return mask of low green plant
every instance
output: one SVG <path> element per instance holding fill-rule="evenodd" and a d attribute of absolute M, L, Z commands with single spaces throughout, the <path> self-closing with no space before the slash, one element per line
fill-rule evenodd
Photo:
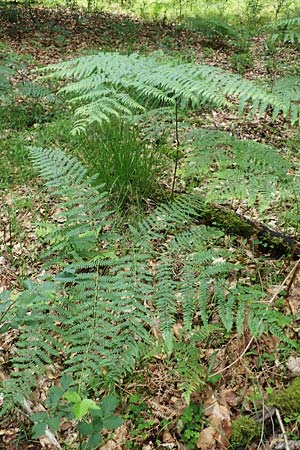
<path fill-rule="evenodd" d="M 31 60 L 30 57 L 21 56 L 11 50 L 8 46 L 1 44 L 0 47 L 0 128 L 11 128 L 19 130 L 30 127 L 38 123 L 43 123 L 49 120 L 53 115 L 53 105 L 61 103 L 58 98 L 54 96 L 48 88 L 37 83 L 31 82 L 24 78 L 24 71 L 28 70 L 28 66 Z M 19 82 L 12 82 L 17 77 Z"/>
<path fill-rule="evenodd" d="M 265 49 L 264 53 L 266 57 L 270 57 L 271 62 L 273 59 L 275 64 L 277 61 L 276 55 L 278 50 L 277 51 L 277 46 L 275 42 L 271 39 L 270 38 L 266 40 L 265 45 Z"/>
<path fill-rule="evenodd" d="M 246 71 L 253 67 L 254 63 L 252 55 L 249 53 L 242 52 L 244 53 L 237 53 L 233 54 L 230 58 L 230 63 L 232 68 L 236 70 L 239 73 L 243 75 Z"/>
<path fill-rule="evenodd" d="M 270 38 L 272 42 L 277 43 L 283 43 L 300 44 L 300 17 L 293 17 L 291 18 L 281 19 L 277 21 L 268 28 L 271 32 L 271 36 Z"/>
<path fill-rule="evenodd" d="M 261 20 L 262 19 L 265 6 L 265 2 L 262 0 L 246 0 L 245 3 L 245 13 L 248 26 L 253 26 L 254 23 L 256 27 Z"/>
<path fill-rule="evenodd" d="M 45 434 L 47 427 L 53 432 L 59 431 L 63 420 L 72 420 L 78 433 L 78 450 L 89 450 L 98 448 L 103 442 L 102 434 L 104 430 L 114 430 L 123 424 L 123 420 L 118 416 L 113 414 L 118 404 L 116 396 L 107 396 L 99 403 L 87 397 L 82 397 L 70 376 L 64 375 L 61 379 L 61 386 L 55 386 L 50 388 L 48 397 L 45 403 L 47 411 L 33 414 L 30 419 L 34 422 L 32 429 L 33 439 Z"/>
<path fill-rule="evenodd" d="M 225 331 L 219 325 L 207 325 L 194 330 L 194 332 L 188 342 L 184 341 L 182 335 L 174 344 L 174 349 L 170 364 L 175 366 L 175 370 L 179 379 L 182 380 L 178 385 L 179 390 L 183 392 L 183 396 L 188 406 L 190 404 L 191 396 L 194 392 L 199 392 L 204 389 L 208 383 L 214 383 L 220 378 L 212 376 L 212 369 L 215 359 L 213 356 L 209 365 L 202 360 L 200 345 L 202 343 L 208 342 L 211 336 L 219 331 Z"/>
<path fill-rule="evenodd" d="M 249 205 L 256 205 L 263 212 L 273 200 L 275 191 L 283 199 L 290 195 L 297 180 L 287 174 L 288 169 L 291 165 L 288 160 L 284 159 L 279 152 L 269 146 L 248 140 L 240 140 L 226 133 L 214 130 L 198 129 L 188 134 L 182 146 L 191 149 L 186 156 L 181 170 L 182 176 L 188 185 L 203 191 L 207 201 L 240 199 L 246 200 Z"/>
<path fill-rule="evenodd" d="M 186 445 L 188 449 L 194 449 L 196 445 L 198 439 L 203 425 L 207 422 L 204 415 L 204 409 L 203 405 L 196 403 L 192 403 L 184 409 L 181 416 L 179 420 L 179 424 L 181 429 L 180 435 L 182 440 Z"/>
<path fill-rule="evenodd" d="M 224 18 L 220 17 L 204 17 L 196 16 L 194 17 L 189 17 L 185 19 L 185 25 L 187 29 L 192 31 L 197 32 L 202 35 L 209 45 L 215 48 L 217 47 L 228 46 L 232 41 L 237 40 L 240 36 L 237 30 L 233 26 L 226 22 Z"/>
<path fill-rule="evenodd" d="M 247 448 L 250 443 L 255 440 L 260 438 L 261 432 L 261 426 L 256 420 L 251 418 L 247 416 L 242 415 L 236 419 L 232 421 L 232 432 L 230 440 L 231 447 L 230 448 L 234 449 L 243 448 Z"/>
<path fill-rule="evenodd" d="M 155 423 L 155 420 L 152 416 L 150 408 L 147 404 L 143 399 L 142 395 L 138 394 L 134 394 L 129 397 L 128 401 L 126 418 L 130 419 L 131 426 L 130 435 L 130 439 L 126 443 L 126 449 L 138 449 L 141 443 L 146 439 L 149 432 Z"/>
<path fill-rule="evenodd" d="M 127 38 L 131 38 L 134 36 L 136 40 L 141 30 L 141 24 L 132 20 L 124 18 L 122 21 L 114 23 L 112 26 L 114 32 L 117 36 L 119 35 L 123 37 L 125 36 Z"/>
<path fill-rule="evenodd" d="M 96 176 L 99 184 L 104 184 L 106 190 L 110 193 L 115 204 L 121 206 L 130 203 L 142 204 L 143 199 L 154 196 L 159 190 L 158 180 L 166 166 L 166 158 L 162 151 L 162 147 L 148 144 L 143 140 L 137 129 L 134 129 L 123 122 L 115 121 L 111 126 L 104 126 L 87 135 L 83 135 L 78 139 L 76 147 L 78 155 Z"/>
<path fill-rule="evenodd" d="M 287 424 L 293 425 L 292 426 L 292 430 L 287 432 L 287 437 L 288 435 L 289 439 L 296 440 L 298 440 L 299 436 L 300 424 L 300 414 L 298 411 L 297 413 L 291 414 L 291 415 L 284 418 L 284 422 Z"/>
<path fill-rule="evenodd" d="M 278 390 L 274 390 L 268 397 L 267 401 L 268 405 L 273 406 L 279 409 L 280 413 L 284 416 L 291 416 L 295 414 L 299 414 L 300 408 L 300 378 L 295 378 L 288 387 Z"/>
<path fill-rule="evenodd" d="M 58 109 L 38 99 L 26 97 L 22 98 L 21 102 L 17 103 L 15 98 L 11 97 L 10 101 L 5 103 L 4 105 L 0 105 L 0 128 L 13 129 L 13 130 L 22 131 L 29 128 L 38 126 L 40 124 L 44 124 L 51 121 L 58 111 Z"/>
<path fill-rule="evenodd" d="M 204 50 L 204 54 L 206 58 L 212 58 L 215 52 L 215 50 L 211 47 L 204 47 L 203 52 Z"/>
<path fill-rule="evenodd" d="M 6 314 L 7 329 L 23 328 L 15 343 L 15 350 L 9 362 L 14 369 L 10 378 L 4 381 L 2 390 L 5 394 L 4 412 L 14 405 L 16 391 L 29 398 L 32 387 L 59 358 L 64 368 L 63 373 L 72 375 L 76 383 L 88 392 L 97 392 L 97 388 L 120 382 L 125 375 L 132 372 L 147 350 L 153 344 L 152 325 L 158 321 L 161 334 L 161 346 L 170 359 L 175 347 L 174 326 L 179 317 L 182 321 L 186 337 L 195 348 L 190 360 L 195 366 L 199 360 L 197 345 L 192 338 L 195 333 L 195 322 L 204 325 L 205 329 L 217 318 L 228 335 L 234 328 L 241 337 L 246 327 L 255 338 L 268 333 L 287 339 L 282 329 L 292 321 L 263 301 L 266 294 L 261 287 L 252 287 L 239 282 L 233 286 L 232 280 L 242 268 L 231 262 L 232 254 L 221 244 L 224 236 L 221 231 L 198 224 L 202 199 L 195 195 L 180 196 L 170 203 L 156 208 L 150 215 L 136 225 L 130 224 L 118 231 L 115 217 L 109 205 L 107 194 L 101 186 L 95 185 L 95 178 L 87 176 L 87 170 L 75 157 L 71 158 L 61 151 L 32 148 L 30 152 L 35 166 L 47 180 L 47 185 L 60 200 L 58 207 L 61 217 L 49 231 L 45 270 L 39 282 L 26 281 L 23 291 L 12 295 L 12 307 Z M 200 370 L 198 382 L 189 384 L 197 389 L 203 379 Z M 211 379 L 212 364 L 206 372 L 205 381 Z"/>
<path fill-rule="evenodd" d="M 18 184 L 23 184 L 36 176 L 36 172 L 30 163 L 29 153 L 26 144 L 25 136 L 16 133 L 12 133 L 7 136 L 2 138 L 0 142 L 0 168 L 1 166 L 0 185 L 0 189 L 12 187 Z"/>
<path fill-rule="evenodd" d="M 12 6 L 10 3 L 8 6 L 6 2 L 1 2 L 0 6 L 1 8 L 1 15 L 4 20 L 15 25 L 15 27 L 18 23 L 21 17 L 22 13 L 16 2 L 16 6 Z"/>
<path fill-rule="evenodd" d="M 247 30 L 243 30 L 240 34 L 238 38 L 234 41 L 233 42 L 233 47 L 236 53 L 249 53 L 249 50 L 251 45 L 251 41 L 252 33 L 251 33 Z"/>

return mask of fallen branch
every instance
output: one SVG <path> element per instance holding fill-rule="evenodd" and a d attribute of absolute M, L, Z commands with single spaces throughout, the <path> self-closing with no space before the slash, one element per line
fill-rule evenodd
<path fill-rule="evenodd" d="M 276 416 L 279 423 L 280 428 L 282 433 L 285 446 L 285 450 L 291 450 L 291 448 L 290 448 L 286 433 L 281 417 L 279 410 L 276 407 L 275 412 Z"/>
<path fill-rule="evenodd" d="M 203 206 L 200 206 L 199 211 L 199 216 L 198 220 L 206 225 L 215 226 L 222 229 L 227 233 L 244 237 L 248 239 L 254 239 L 259 242 L 257 245 L 259 252 L 265 254 L 269 254 L 272 258 L 277 259 L 284 255 L 293 255 L 296 257 L 300 252 L 300 243 L 298 239 L 284 234 L 278 231 L 273 230 L 267 226 L 249 219 L 225 207 L 218 205 L 207 205 L 203 203 Z"/>

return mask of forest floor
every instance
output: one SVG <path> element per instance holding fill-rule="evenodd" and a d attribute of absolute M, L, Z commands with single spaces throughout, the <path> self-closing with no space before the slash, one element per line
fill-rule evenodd
<path fill-rule="evenodd" d="M 213 42 L 174 24 L 162 22 L 146 23 L 136 18 L 99 12 L 89 13 L 74 10 L 34 8 L 30 10 L 18 7 L 0 10 L 0 45 L 6 45 L 26 62 L 26 67 L 17 73 L 20 80 L 34 79 L 31 69 L 60 61 L 92 51 L 117 50 L 127 53 L 161 51 L 184 60 L 213 65 L 242 73 L 247 79 L 266 81 L 289 73 L 300 75 L 299 47 L 287 46 L 272 51 L 268 49 L 265 36 L 249 38 L 249 46 L 240 59 L 230 41 Z M 26 108 L 24 118 L 21 114 L 18 121 L 2 112 L 3 121 L 0 152 L 0 293 L 6 289 L 19 290 L 21 280 L 38 275 L 41 270 L 39 256 L 43 246 L 39 240 L 39 233 L 46 220 L 55 217 L 56 207 L 54 200 L 38 180 L 23 149 L 24 143 L 45 146 L 64 145 L 65 124 L 63 120 L 51 124 L 52 116 L 51 108 L 40 110 L 33 104 L 30 117 Z M 296 394 L 298 411 L 278 417 L 273 410 L 268 418 L 263 415 L 265 396 L 272 391 L 282 391 L 300 371 L 300 347 L 296 352 L 279 344 L 278 338 L 271 336 L 252 341 L 246 332 L 241 339 L 234 335 L 226 344 L 221 343 L 213 369 L 221 374 L 221 378 L 213 385 L 208 384 L 202 392 L 193 394 L 191 404 L 214 408 L 214 415 L 221 416 L 224 433 L 235 417 L 246 415 L 256 417 L 261 429 L 261 438 L 239 448 L 274 450 L 287 449 L 285 432 L 288 437 L 290 450 L 300 449 L 300 394 Z M 182 413 L 186 405 L 178 388 L 178 380 L 161 355 L 156 355 L 145 368 L 139 367 L 120 388 L 120 394 L 130 402 L 125 422 L 104 445 L 104 450 L 143 449 L 186 449 L 199 448 L 203 450 L 231 448 L 222 441 L 210 448 L 209 437 L 197 441 L 193 438 L 202 426 L 197 409 L 191 410 L 182 419 Z M 209 111 L 203 110 L 194 120 L 206 128 L 230 132 L 242 139 L 250 139 L 271 145 L 293 161 L 299 162 L 300 135 L 299 128 L 291 126 L 281 118 L 274 123 L 271 118 L 249 119 L 237 115 L 228 110 Z M 280 297 L 279 292 L 286 291 L 282 307 L 296 316 L 300 311 L 300 277 L 294 256 L 273 258 L 253 248 L 253 244 L 239 237 L 235 240 L 246 249 L 247 260 L 242 260 L 251 276 L 259 276 L 268 286 L 270 299 Z M 45 439 L 30 439 L 29 421 L 21 410 L 1 419 L 0 447 L 7 450 L 53 448 Z M 262 214 L 239 204 L 239 210 L 245 217 L 287 234 L 291 231 L 278 225 L 276 211 L 268 210 Z M 0 381 L 8 376 L 6 364 L 13 350 L 14 333 L 6 333 L 0 343 L 0 360 L 4 367 L 0 371 Z M 37 388 L 32 405 L 33 410 L 44 400 L 49 386 L 60 378 L 60 373 L 54 373 Z M 73 448 L 75 436 L 71 424 L 66 422 L 58 437 L 64 448 Z M 297 342 L 299 330 L 294 324 L 289 337 Z M 208 348 L 202 357 L 208 360 L 213 350 Z M 19 97 L 18 102 L 22 105 L 23 99 Z"/>

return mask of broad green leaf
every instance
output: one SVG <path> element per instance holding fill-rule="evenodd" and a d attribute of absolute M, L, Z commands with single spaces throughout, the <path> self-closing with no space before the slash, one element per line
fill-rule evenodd
<path fill-rule="evenodd" d="M 93 400 L 85 398 L 81 401 L 77 403 L 74 404 L 73 408 L 73 412 L 76 419 L 80 420 L 87 414 L 90 409 L 99 409 L 99 407 Z"/>
<path fill-rule="evenodd" d="M 32 436 L 33 438 L 37 438 L 45 434 L 46 426 L 47 428 L 47 423 L 45 422 L 37 422 L 39 423 L 35 423 L 32 428 Z"/>
<path fill-rule="evenodd" d="M 92 424 L 90 423 L 84 422 L 86 421 L 82 421 L 78 423 L 76 427 L 79 432 L 84 436 L 88 436 L 92 434 L 94 430 L 94 428 Z"/>
<path fill-rule="evenodd" d="M 101 404 L 101 408 L 103 412 L 103 416 L 107 416 L 114 412 L 116 408 L 118 405 L 118 399 L 115 397 L 117 396 L 109 395 L 111 396 L 107 396 L 102 400 Z"/>
<path fill-rule="evenodd" d="M 69 388 L 73 381 L 71 376 L 66 374 L 62 375 L 61 381 L 61 385 L 64 391 L 65 391 Z"/>
<path fill-rule="evenodd" d="M 121 417 L 117 416 L 110 416 L 103 419 L 103 424 L 106 429 L 110 430 L 114 430 L 120 426 L 124 423 L 124 421 Z"/>
<path fill-rule="evenodd" d="M 45 423 L 48 419 L 48 414 L 45 412 L 37 412 L 39 413 L 35 413 L 31 415 L 31 419 L 35 422 L 45 421 Z"/>
<path fill-rule="evenodd" d="M 88 439 L 87 449 L 91 449 L 90 450 L 98 448 L 101 444 L 103 440 L 101 435 L 97 433 L 95 433 Z"/>
<path fill-rule="evenodd" d="M 81 398 L 77 392 L 75 391 L 67 391 L 63 396 L 66 400 L 73 403 L 77 403 L 81 402 Z"/>
<path fill-rule="evenodd" d="M 60 420 L 61 420 L 60 416 L 56 416 L 49 419 L 48 424 L 49 428 L 50 428 L 54 431 L 58 431 L 60 428 Z"/>
<path fill-rule="evenodd" d="M 47 403 L 49 406 L 53 406 L 57 405 L 57 404 L 63 395 L 64 392 L 62 388 L 57 386 L 53 386 L 49 391 L 48 400 L 47 398 Z"/>

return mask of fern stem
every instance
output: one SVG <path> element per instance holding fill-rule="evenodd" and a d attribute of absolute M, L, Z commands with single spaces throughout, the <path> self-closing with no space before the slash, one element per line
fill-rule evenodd
<path fill-rule="evenodd" d="M 175 106 L 175 140 L 176 148 L 175 165 L 173 175 L 172 185 L 171 194 L 171 199 L 173 199 L 174 195 L 175 185 L 177 172 L 179 156 L 179 147 L 180 145 L 178 127 L 178 103 L 176 99 Z"/>
<path fill-rule="evenodd" d="M 98 262 L 96 266 L 96 272 L 97 276 L 95 282 L 95 286 L 94 299 L 92 307 L 92 317 L 93 315 L 92 324 L 93 324 L 92 329 L 87 347 L 84 355 L 81 373 L 79 382 L 78 391 L 79 395 L 80 395 L 82 384 L 83 384 L 84 370 L 87 365 L 87 361 L 89 356 L 89 352 L 95 337 L 96 321 L 96 315 L 97 317 L 96 308 L 96 304 L 98 299 L 99 283 L 99 278 L 100 262 Z"/>

